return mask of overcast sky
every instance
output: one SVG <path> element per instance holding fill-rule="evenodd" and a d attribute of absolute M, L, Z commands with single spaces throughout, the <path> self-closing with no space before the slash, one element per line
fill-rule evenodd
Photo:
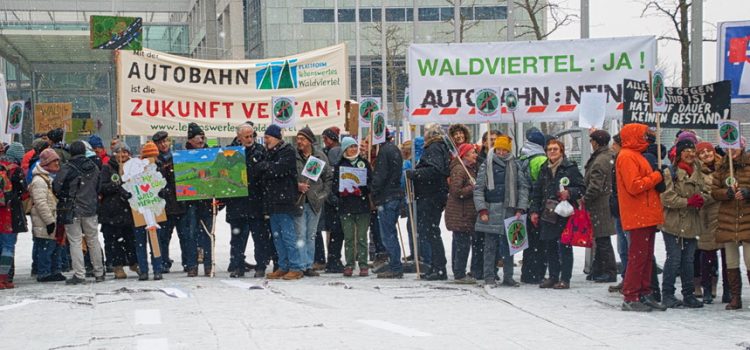
<path fill-rule="evenodd" d="M 645 1 L 633 0 L 590 0 L 590 37 L 594 38 L 647 35 L 665 35 L 676 36 L 672 22 L 668 17 L 651 15 L 645 18 L 640 17 Z M 744 20 L 750 21 L 750 0 L 704 0 L 704 37 L 716 38 L 717 22 Z M 680 55 L 679 46 L 675 41 L 661 40 L 658 45 L 658 52 L 659 62 L 667 66 L 665 73 L 673 85 L 678 85 L 671 75 L 676 74 L 679 80 Z M 716 42 L 703 42 L 703 82 L 712 82 L 716 81 Z M 551 40 L 580 38 L 580 20 L 570 25 L 561 28 L 550 37 Z M 564 7 L 569 8 L 572 13 L 580 14 L 580 0 L 558 0 Z M 662 3 L 673 3 L 677 0 L 662 0 Z"/>

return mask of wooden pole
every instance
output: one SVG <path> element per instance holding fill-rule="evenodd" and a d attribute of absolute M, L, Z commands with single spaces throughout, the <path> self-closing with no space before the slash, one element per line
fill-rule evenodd
<path fill-rule="evenodd" d="M 406 256 L 404 243 L 402 235 L 402 232 L 400 228 L 400 225 L 397 218 L 396 222 L 397 232 L 398 234 L 401 247 L 402 255 L 402 261 L 406 261 Z"/>
<path fill-rule="evenodd" d="M 160 245 L 159 243 L 157 231 L 155 227 L 149 227 L 148 230 L 149 239 L 151 244 L 152 254 L 153 252 L 153 258 L 160 258 L 161 256 Z"/>

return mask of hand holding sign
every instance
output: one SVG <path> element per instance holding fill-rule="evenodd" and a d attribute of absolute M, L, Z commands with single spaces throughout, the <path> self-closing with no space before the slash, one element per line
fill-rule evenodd
<path fill-rule="evenodd" d="M 304 167 L 301 175 L 315 182 L 319 179 L 324 169 L 326 162 L 320 159 L 313 156 L 310 156 L 307 161 Z"/>

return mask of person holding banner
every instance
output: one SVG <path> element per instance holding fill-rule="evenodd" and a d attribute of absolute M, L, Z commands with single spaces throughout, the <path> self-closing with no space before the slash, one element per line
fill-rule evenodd
<path fill-rule="evenodd" d="M 212 262 L 210 234 L 213 225 L 212 204 L 212 200 L 195 200 L 187 202 L 187 215 L 189 222 L 187 233 L 185 236 L 185 256 L 187 260 L 187 273 L 188 277 L 196 277 L 198 274 L 198 249 L 202 247 L 203 253 L 204 275 L 208 277 L 212 275 Z M 195 123 L 188 124 L 187 142 L 185 145 L 186 150 L 208 148 L 204 131 Z"/>
<path fill-rule="evenodd" d="M 657 227 L 664 223 L 661 201 L 655 187 L 663 181 L 662 174 L 658 169 L 654 169 L 643 154 L 649 146 L 648 128 L 645 124 L 633 123 L 624 125 L 621 131 L 622 146 L 616 160 L 616 170 L 617 188 L 622 228 L 629 233 L 630 239 L 627 267 L 622 292 L 624 296 L 623 311 L 649 312 L 653 309 L 667 310 L 654 299 L 651 281 L 653 265 L 654 240 Z"/>
<path fill-rule="evenodd" d="M 316 139 L 311 129 L 306 126 L 298 131 L 296 138 L 297 147 L 296 160 L 298 179 L 298 198 L 297 203 L 303 213 L 295 218 L 295 226 L 298 236 L 297 241 L 304 244 L 298 244 L 299 252 L 305 276 L 316 277 L 320 274 L 313 270 L 316 246 L 315 239 L 319 221 L 324 204 L 331 191 L 332 170 L 327 157 L 322 151 L 315 148 Z M 311 158 L 316 162 L 311 165 L 313 170 L 306 169 Z M 317 171 L 317 178 L 311 178 Z M 322 169 L 319 168 L 322 161 Z"/>
<path fill-rule="evenodd" d="M 496 261 L 501 257 L 503 261 L 503 274 L 502 285 L 514 287 L 521 285 L 513 279 L 514 267 L 513 256 L 510 249 L 504 223 L 505 219 L 514 216 L 519 219 L 528 207 L 529 193 L 529 185 L 528 178 L 524 176 L 515 157 L 512 153 L 512 139 L 506 135 L 499 135 L 496 139 L 486 161 L 479 168 L 476 185 L 473 192 L 474 205 L 478 214 L 474 229 L 484 235 L 483 260 L 483 277 L 486 286 L 494 286 L 496 282 L 497 272 Z M 497 247 L 500 247 L 499 257 Z"/>
<path fill-rule="evenodd" d="M 403 278 L 403 267 L 401 259 L 401 247 L 397 228 L 401 205 L 404 195 L 401 185 L 401 173 L 403 162 L 400 150 L 393 142 L 393 134 L 388 129 L 385 142 L 379 145 L 379 150 L 372 176 L 372 200 L 377 209 L 380 237 L 389 257 L 389 271 L 377 274 L 377 278 Z"/>
<path fill-rule="evenodd" d="M 451 172 L 449 187 L 449 193 L 444 216 L 446 228 L 453 233 L 451 262 L 455 283 L 472 284 L 479 278 L 483 277 L 483 261 L 484 235 L 474 229 L 476 212 L 473 196 L 475 186 L 469 179 L 477 177 L 477 152 L 471 144 L 463 144 L 458 147 L 460 160 L 456 158 L 452 159 L 450 164 Z M 466 270 L 467 260 L 471 251 L 472 255 L 470 270 L 472 275 L 467 275 Z M 464 171 L 459 161 L 463 161 L 468 172 Z"/>
<path fill-rule="evenodd" d="M 471 134 L 468 128 L 463 124 L 453 124 L 448 128 L 448 133 L 457 148 L 461 145 L 465 143 L 470 143 L 471 138 Z"/>
<path fill-rule="evenodd" d="M 174 163 L 171 148 L 171 141 L 168 133 L 164 131 L 159 131 L 152 136 L 152 141 L 156 144 L 160 154 L 157 158 L 159 166 L 158 170 L 167 181 L 167 185 L 159 192 L 159 196 L 166 201 L 165 212 L 167 216 L 167 221 L 161 223 L 158 232 L 161 247 L 164 266 L 162 270 L 163 273 L 169 273 L 173 262 L 170 258 L 169 249 L 173 230 L 176 228 L 181 249 L 181 263 L 185 271 L 187 271 L 187 261 L 186 254 L 187 250 L 185 246 L 187 235 L 189 231 L 189 219 L 186 214 L 187 210 L 184 202 L 177 201 L 176 196 L 176 187 L 174 171 Z"/>
<path fill-rule="evenodd" d="M 443 138 L 443 132 L 439 124 L 430 124 L 425 127 L 425 145 L 423 153 L 414 170 L 406 170 L 407 181 L 413 181 L 417 208 L 417 226 L 418 236 L 423 236 L 428 240 L 431 252 L 431 269 L 424 277 L 428 280 L 447 280 L 446 266 L 447 262 L 439 225 L 442 212 L 447 202 L 449 170 L 450 152 Z"/>
<path fill-rule="evenodd" d="M 742 309 L 741 295 L 742 285 L 742 278 L 740 274 L 740 246 L 742 248 L 746 270 L 750 265 L 750 156 L 745 149 L 746 145 L 745 137 L 740 137 L 740 149 L 733 148 L 725 149 L 729 158 L 719 168 L 714 177 L 712 187 L 711 197 L 720 202 L 718 217 L 718 225 L 715 235 L 717 243 L 725 244 L 727 262 L 727 273 L 730 290 L 731 298 L 725 309 L 730 310 Z M 750 270 L 748 270 L 748 279 L 750 282 Z"/>
<path fill-rule="evenodd" d="M 343 274 L 346 277 L 351 277 L 357 264 L 359 265 L 359 276 L 365 277 L 369 275 L 368 262 L 368 227 L 370 219 L 370 204 L 369 199 L 372 177 L 370 164 L 360 152 L 356 141 L 350 137 L 345 137 L 342 141 L 343 156 L 334 171 L 333 188 L 339 200 L 339 213 L 345 238 L 345 250 L 346 262 Z"/>
<path fill-rule="evenodd" d="M 115 146 L 113 157 L 109 158 L 108 163 L 104 164 L 99 178 L 98 191 L 100 199 L 98 210 L 98 215 L 104 240 L 106 258 L 108 263 L 112 265 L 115 279 L 126 279 L 127 275 L 123 267 L 137 264 L 135 248 L 135 238 L 133 232 L 133 218 L 130 205 L 127 200 L 132 196 L 122 186 L 122 166 L 131 158 L 131 150 L 124 142 L 120 142 Z"/>
<path fill-rule="evenodd" d="M 161 245 L 158 238 L 149 239 L 149 224 L 147 221 L 145 226 L 137 227 L 134 228 L 134 233 L 136 244 L 135 249 L 139 267 L 139 281 L 146 281 L 149 277 L 148 259 L 147 244 L 150 248 L 151 263 L 153 271 L 153 280 L 161 280 L 163 265 L 161 251 Z M 140 158 L 156 162 L 159 152 L 157 147 L 153 142 L 149 141 L 142 148 Z M 159 213 L 153 213 L 154 217 Z M 156 164 L 157 170 L 160 166 Z"/>
<path fill-rule="evenodd" d="M 583 199 L 592 222 L 595 241 L 595 250 L 592 265 L 592 279 L 598 283 L 617 282 L 617 269 L 614 250 L 610 237 L 615 234 L 615 223 L 610 210 L 610 197 L 612 193 L 612 173 L 614 161 L 614 156 L 609 147 L 611 138 L 609 133 L 603 130 L 594 130 L 589 136 L 593 152 L 585 167 L 585 176 L 584 181 L 586 189 Z"/>
<path fill-rule="evenodd" d="M 282 129 L 273 123 L 267 127 L 264 137 L 264 141 L 267 151 L 267 158 L 257 165 L 259 174 L 262 174 L 264 189 L 263 200 L 265 212 L 270 216 L 270 224 L 274 243 L 278 257 L 278 269 L 266 275 L 267 279 L 297 280 L 303 277 L 303 267 L 297 246 L 297 236 L 294 223 L 294 216 L 299 214 L 296 202 L 299 196 L 297 184 L 297 173 L 295 151 L 292 145 L 282 140 Z"/>
<path fill-rule="evenodd" d="M 569 289 L 573 265 L 573 248 L 569 245 L 560 244 L 561 235 L 567 223 L 567 218 L 559 216 L 555 211 L 556 206 L 562 201 L 566 201 L 575 206 L 577 202 L 585 192 L 584 181 L 576 163 L 566 157 L 564 144 L 555 138 L 547 143 L 546 149 L 547 161 L 542 165 L 538 180 L 533 187 L 531 214 L 532 225 L 540 227 L 540 237 L 547 261 L 550 276 L 540 284 L 540 288 Z"/>

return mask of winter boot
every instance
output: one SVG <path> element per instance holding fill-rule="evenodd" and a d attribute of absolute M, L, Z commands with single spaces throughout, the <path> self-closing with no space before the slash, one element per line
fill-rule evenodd
<path fill-rule="evenodd" d="M 365 267 L 364 268 L 360 268 L 359 275 L 361 277 L 365 277 L 369 276 L 369 269 Z"/>
<path fill-rule="evenodd" d="M 703 303 L 708 304 L 712 304 L 713 302 L 713 295 L 710 289 L 711 288 L 707 288 L 703 287 Z"/>
<path fill-rule="evenodd" d="M 13 283 L 9 280 L 8 275 L 0 275 L 0 289 L 12 289 L 15 287 Z"/>
<path fill-rule="evenodd" d="M 291 271 L 290 271 L 281 278 L 284 280 L 297 280 L 303 278 L 304 275 L 302 271 L 297 270 L 293 270 Z"/>
<path fill-rule="evenodd" d="M 740 271 L 738 267 L 733 269 L 727 269 L 728 278 L 730 290 L 731 298 L 730 302 L 726 305 L 725 310 L 736 310 L 742 308 L 741 299 L 741 282 Z"/>
<path fill-rule="evenodd" d="M 114 276 L 115 274 L 115 279 L 126 279 L 127 277 L 127 275 L 124 270 L 123 266 L 114 266 L 113 268 Z"/>
<path fill-rule="evenodd" d="M 266 278 L 269 279 L 280 279 L 288 273 L 289 272 L 281 269 L 279 269 L 275 271 L 266 275 Z"/>
<path fill-rule="evenodd" d="M 693 278 L 694 288 L 694 296 L 698 298 L 702 298 L 703 296 L 703 292 L 701 286 L 701 278 L 699 277 L 695 277 Z"/>

